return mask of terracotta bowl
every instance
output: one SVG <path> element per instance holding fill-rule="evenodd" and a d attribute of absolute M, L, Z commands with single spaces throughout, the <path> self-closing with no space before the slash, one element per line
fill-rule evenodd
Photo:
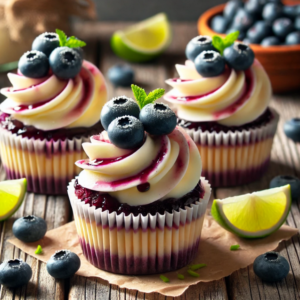
<path fill-rule="evenodd" d="M 300 45 L 286 46 L 277 46 L 265 47 L 255 44 L 251 44 L 251 47 L 255 53 L 256 57 L 263 65 L 270 78 L 274 92 L 285 92 L 300 89 Z M 219 34 L 213 31 L 210 27 L 210 21 L 214 16 L 222 13 L 225 3 L 212 8 L 205 12 L 198 20 L 198 30 L 201 35 L 205 35 L 212 36 L 216 34 L 222 36 L 226 36 L 223 34 Z"/>

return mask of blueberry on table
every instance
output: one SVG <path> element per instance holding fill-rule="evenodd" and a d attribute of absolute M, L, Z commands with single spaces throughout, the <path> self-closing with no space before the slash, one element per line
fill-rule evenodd
<path fill-rule="evenodd" d="M 26 243 L 35 242 L 43 238 L 47 230 L 47 225 L 44 219 L 32 215 L 28 215 L 28 216 L 23 217 L 16 220 L 13 225 L 12 230 L 15 237 L 22 241 Z"/>
<path fill-rule="evenodd" d="M 234 69 L 239 71 L 248 69 L 253 63 L 255 55 L 254 54 L 253 50 L 247 44 L 240 42 L 236 42 L 231 46 L 229 47 L 224 50 L 224 57 L 229 66 L 230 66 Z"/>
<path fill-rule="evenodd" d="M 297 7 L 299 6 L 295 5 L 286 5 L 284 6 L 283 7 L 283 12 L 284 16 L 289 17 L 287 18 L 294 19 L 297 15 Z"/>
<path fill-rule="evenodd" d="M 267 21 L 272 22 L 279 18 L 283 15 L 283 7 L 282 5 L 278 3 L 277 3 L 272 2 L 268 3 L 264 6 L 262 14 L 263 19 Z"/>
<path fill-rule="evenodd" d="M 254 273 L 260 278 L 264 281 L 269 282 L 277 282 L 283 279 L 288 275 L 290 268 L 288 261 L 282 256 L 279 253 L 272 251 L 264 253 L 256 258 L 253 265 Z"/>
<path fill-rule="evenodd" d="M 275 35 L 282 39 L 284 38 L 290 33 L 294 30 L 294 26 L 292 21 L 288 18 L 278 18 L 280 19 L 276 19 L 273 24 L 273 31 Z"/>
<path fill-rule="evenodd" d="M 225 62 L 224 57 L 220 55 L 221 54 L 215 51 L 204 51 L 200 55 L 199 54 L 195 60 L 195 66 L 198 73 L 204 77 L 212 77 L 217 76 L 223 73 L 225 69 Z"/>
<path fill-rule="evenodd" d="M 47 75 L 49 71 L 49 62 L 47 56 L 43 53 L 34 49 L 23 54 L 18 63 L 18 67 L 21 73 L 25 76 L 31 78 L 41 78 Z"/>
<path fill-rule="evenodd" d="M 294 22 L 294 26 L 297 31 L 300 31 L 300 15 L 298 16 L 297 16 Z"/>
<path fill-rule="evenodd" d="M 50 66 L 53 72 L 58 78 L 63 79 L 69 79 L 73 78 L 80 72 L 82 64 L 83 61 L 81 56 L 78 51 L 68 47 L 57 47 L 51 54 L 49 58 L 49 60 Z"/>
<path fill-rule="evenodd" d="M 254 16 L 259 16 L 261 14 L 263 7 L 263 5 L 260 0 L 249 0 L 249 1 L 245 3 L 245 10 L 250 14 Z"/>
<path fill-rule="evenodd" d="M 177 118 L 174 112 L 166 105 L 162 103 L 152 103 L 143 107 L 140 113 L 140 120 L 144 127 L 145 131 L 153 135 L 166 135 L 170 133 L 175 129 L 177 122 Z"/>
<path fill-rule="evenodd" d="M 133 83 L 134 76 L 134 72 L 132 68 L 128 65 L 123 65 L 119 64 L 112 67 L 108 70 L 108 79 L 116 86 L 128 87 L 129 86 Z"/>
<path fill-rule="evenodd" d="M 300 196 L 300 179 L 297 177 L 289 175 L 280 175 L 273 178 L 270 183 L 270 188 L 274 188 L 279 187 L 290 184 L 292 198 L 293 200 L 297 200 Z"/>
<path fill-rule="evenodd" d="M 254 16 L 250 15 L 244 8 L 239 8 L 236 14 L 233 19 L 233 21 L 231 25 L 231 28 L 233 28 L 238 31 L 243 32 L 247 31 L 253 24 L 255 21 L 255 20 Z"/>
<path fill-rule="evenodd" d="M 55 48 L 59 47 L 59 38 L 57 34 L 58 33 L 49 32 L 51 33 L 46 32 L 44 33 L 43 33 L 37 37 L 35 39 L 32 44 L 32 50 L 37 50 L 42 52 L 48 57 L 49 57 L 51 53 Z"/>
<path fill-rule="evenodd" d="M 115 119 L 111 122 L 107 130 L 108 136 L 111 142 L 118 147 L 124 149 L 134 149 L 142 145 L 144 138 L 144 129 L 143 125 L 140 120 L 132 116 L 125 115 L 127 116 L 122 116 Z"/>
<path fill-rule="evenodd" d="M 211 27 L 215 32 L 220 33 L 225 33 L 227 29 L 229 22 L 225 17 L 218 15 L 213 17 L 211 23 Z"/>
<path fill-rule="evenodd" d="M 265 38 L 261 41 L 261 45 L 264 47 L 273 46 L 280 45 L 281 43 L 280 39 L 278 37 L 272 36 L 270 36 Z"/>
<path fill-rule="evenodd" d="M 293 118 L 293 119 L 286 121 L 284 125 L 284 132 L 287 137 L 291 139 L 295 142 L 300 142 L 300 118 Z"/>
<path fill-rule="evenodd" d="M 14 288 L 19 287 L 28 283 L 32 276 L 32 269 L 27 263 L 20 259 L 11 259 L 13 260 L 4 261 L 0 266 L 0 284 L 1 284 L 9 288 Z"/>
<path fill-rule="evenodd" d="M 119 96 L 121 97 L 114 98 L 105 104 L 101 112 L 101 117 L 100 115 L 102 126 L 103 126 L 105 130 L 107 130 L 110 123 L 115 119 L 119 117 L 127 115 L 132 116 L 139 118 L 140 110 L 140 109 L 137 103 L 133 100 L 132 99 L 125 96 Z"/>
<path fill-rule="evenodd" d="M 294 31 L 296 32 L 292 32 L 287 35 L 285 40 L 285 44 L 288 45 L 296 45 L 300 44 L 300 31 Z"/>
<path fill-rule="evenodd" d="M 211 37 L 207 36 L 198 36 L 194 38 L 187 44 L 187 46 L 185 52 L 187 58 L 190 60 L 194 61 L 197 56 L 204 51 L 211 50 L 215 50 L 215 49 L 212 44 L 212 40 Z"/>
<path fill-rule="evenodd" d="M 60 250 L 55 253 L 55 254 L 51 256 L 47 263 L 47 270 L 49 274 L 53 277 L 57 279 L 66 279 L 71 277 L 77 272 L 80 267 L 81 264 L 80 259 L 77 254 L 74 253 L 68 250 Z"/>
<path fill-rule="evenodd" d="M 262 40 L 264 38 L 271 35 L 272 33 L 272 28 L 270 24 L 267 22 L 262 20 L 254 23 L 254 24 L 247 32 L 247 38 L 249 39 L 250 43 L 259 44 Z"/>
<path fill-rule="evenodd" d="M 223 16 L 229 20 L 230 20 L 234 17 L 238 9 L 243 7 L 243 2 L 238 0 L 230 0 L 232 1 L 228 1 L 223 11 Z"/>

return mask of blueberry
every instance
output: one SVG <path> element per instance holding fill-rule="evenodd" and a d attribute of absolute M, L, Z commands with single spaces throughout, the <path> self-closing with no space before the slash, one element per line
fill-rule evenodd
<path fill-rule="evenodd" d="M 80 259 L 77 254 L 74 253 L 68 250 L 62 250 L 55 252 L 55 254 L 51 256 L 47 263 L 47 270 L 49 274 L 53 277 L 57 279 L 66 279 L 71 277 L 77 272 L 80 267 L 81 264 Z"/>
<path fill-rule="evenodd" d="M 211 22 L 211 27 L 215 32 L 220 33 L 225 33 L 227 29 L 229 21 L 225 17 L 218 15 L 214 17 L 213 18 Z"/>
<path fill-rule="evenodd" d="M 15 237 L 22 241 L 26 243 L 35 242 L 43 238 L 47 230 L 47 225 L 44 219 L 32 215 L 28 215 L 28 216 L 23 217 L 16 220 L 13 225 L 12 230 Z"/>
<path fill-rule="evenodd" d="M 166 105 L 162 103 L 153 103 L 147 105 L 143 107 L 140 113 L 140 120 L 144 127 L 147 132 L 153 135 L 166 135 L 170 133 L 176 128 L 177 118 L 174 112 Z"/>
<path fill-rule="evenodd" d="M 68 47 L 57 47 L 51 54 L 49 58 L 49 60 L 50 66 L 53 72 L 58 78 L 63 79 L 69 79 L 73 78 L 80 72 L 82 64 L 83 61 L 81 56 L 78 51 Z"/>
<path fill-rule="evenodd" d="M 83 59 L 84 57 L 84 52 L 82 48 L 83 47 L 78 47 L 74 48 L 71 48 L 76 51 L 77 51 L 81 58 Z"/>
<path fill-rule="evenodd" d="M 300 31 L 295 31 L 297 32 L 293 32 L 287 35 L 285 40 L 285 44 L 288 45 L 295 45 L 300 44 Z"/>
<path fill-rule="evenodd" d="M 249 1 L 245 3 L 245 10 L 250 14 L 254 16 L 259 16 L 261 14 L 263 7 L 263 5 L 260 0 L 249 0 Z"/>
<path fill-rule="evenodd" d="M 232 1 L 228 1 L 224 9 L 223 13 L 224 17 L 230 20 L 234 17 L 238 9 L 243 7 L 243 3 L 242 1 L 234 0 L 230 0 Z"/>
<path fill-rule="evenodd" d="M 111 122 L 107 130 L 108 135 L 111 142 L 115 145 L 120 148 L 127 149 L 132 149 L 137 148 L 143 144 L 144 138 L 144 129 L 143 125 L 140 120 L 132 116 L 126 116 L 122 116 L 115 119 Z"/>
<path fill-rule="evenodd" d="M 101 117 L 100 115 L 102 125 L 106 131 L 108 129 L 109 125 L 112 121 L 118 117 L 124 116 L 126 115 L 133 116 L 139 119 L 140 109 L 137 103 L 133 100 L 132 99 L 125 96 L 119 96 L 121 97 L 114 98 L 105 104 L 101 112 Z"/>
<path fill-rule="evenodd" d="M 268 22 L 264 21 L 257 21 L 247 32 L 247 38 L 249 39 L 251 43 L 258 44 L 262 41 L 262 39 L 272 34 L 272 28 Z"/>
<path fill-rule="evenodd" d="M 292 198 L 293 200 L 297 200 L 299 198 L 300 194 L 300 179 L 294 176 L 288 175 L 281 175 L 272 179 L 270 183 L 270 188 L 274 188 L 283 186 L 288 184 L 290 185 Z"/>
<path fill-rule="evenodd" d="M 294 28 L 293 23 L 289 18 L 278 18 L 280 19 L 276 19 L 273 24 L 273 30 L 274 34 L 280 38 L 285 38 L 289 33 L 293 31 Z"/>
<path fill-rule="evenodd" d="M 243 8 L 239 8 L 236 14 L 233 19 L 233 21 L 230 27 L 241 32 L 245 32 L 252 26 L 255 21 L 255 18 L 251 15 L 244 9 Z"/>
<path fill-rule="evenodd" d="M 297 15 L 297 5 L 285 5 L 287 6 L 283 6 L 283 14 L 287 17 L 291 19 L 294 19 Z"/>
<path fill-rule="evenodd" d="M 245 38 L 244 40 L 243 38 L 243 43 L 247 44 L 247 45 L 251 44 L 251 42 L 249 38 Z"/>
<path fill-rule="evenodd" d="M 300 15 L 296 17 L 294 24 L 295 29 L 298 31 L 300 31 Z"/>
<path fill-rule="evenodd" d="M 264 281 L 269 282 L 275 282 L 279 281 L 283 279 L 288 275 L 290 268 L 288 261 L 282 256 L 279 253 L 272 251 L 264 253 L 256 258 L 253 265 L 254 273 L 260 278 Z"/>
<path fill-rule="evenodd" d="M 28 283 L 32 276 L 32 269 L 27 263 L 20 259 L 14 259 L 12 260 L 4 261 L 0 266 L 0 284 L 1 284 L 9 288 L 14 288 L 19 287 Z"/>
<path fill-rule="evenodd" d="M 218 52 L 214 51 L 204 51 L 200 55 L 199 54 L 195 60 L 195 66 L 198 73 L 204 77 L 212 77 L 217 76 L 223 73 L 225 69 L 225 62 L 224 57 L 219 54 Z"/>
<path fill-rule="evenodd" d="M 234 69 L 239 71 L 248 69 L 253 63 L 254 59 L 255 56 L 253 51 L 248 45 L 241 42 L 236 42 L 231 46 L 229 47 L 224 50 L 224 57 L 227 63 Z"/>
<path fill-rule="evenodd" d="M 284 132 L 287 137 L 291 139 L 295 142 L 300 142 L 300 118 L 293 118 L 293 119 L 286 121 L 284 125 Z"/>
<path fill-rule="evenodd" d="M 37 50 L 42 52 L 48 57 L 49 57 L 51 53 L 55 48 L 59 47 L 59 38 L 57 34 L 55 33 L 50 33 L 46 32 L 36 37 L 32 44 L 32 50 Z"/>
<path fill-rule="evenodd" d="M 190 60 L 194 61 L 197 56 L 204 51 L 211 50 L 215 50 L 215 49 L 212 44 L 212 40 L 211 37 L 207 36 L 198 36 L 194 38 L 188 43 L 188 44 L 185 51 L 186 57 Z"/>
<path fill-rule="evenodd" d="M 133 83 L 134 76 L 134 72 L 132 68 L 128 65 L 115 65 L 108 70 L 108 79 L 116 86 L 128 87 L 129 86 Z"/>
<path fill-rule="evenodd" d="M 47 75 L 49 71 L 49 63 L 48 59 L 45 54 L 39 51 L 35 50 L 31 50 L 23 54 L 18 63 L 18 67 L 21 73 L 25 76 L 31 78 L 41 78 Z"/>
<path fill-rule="evenodd" d="M 268 3 L 264 6 L 262 14 L 263 19 L 267 21 L 272 22 L 279 18 L 283 15 L 283 7 L 282 5 L 278 3 L 277 3 L 272 2 Z"/>
<path fill-rule="evenodd" d="M 246 37 L 246 33 L 245 31 L 241 31 L 238 29 L 232 27 L 230 28 L 226 31 L 226 34 L 229 34 L 233 32 L 239 31 L 239 33 L 238 40 L 242 40 Z"/>
<path fill-rule="evenodd" d="M 280 39 L 278 37 L 272 36 L 270 36 L 265 38 L 261 41 L 261 45 L 265 47 L 277 45 L 280 45 L 281 43 Z"/>

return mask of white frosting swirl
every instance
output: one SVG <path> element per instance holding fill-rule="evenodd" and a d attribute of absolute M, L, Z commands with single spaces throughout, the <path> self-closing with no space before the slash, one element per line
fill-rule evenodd
<path fill-rule="evenodd" d="M 197 184 L 200 178 L 201 172 L 201 160 L 199 152 L 195 144 L 182 128 L 177 127 L 172 133 L 166 136 L 155 137 L 147 135 L 144 143 L 138 150 L 127 150 L 121 149 L 110 143 L 106 131 L 102 132 L 100 136 L 93 136 L 90 143 L 83 143 L 83 147 L 89 159 L 76 161 L 77 166 L 84 169 L 80 174 L 78 178 L 79 184 L 86 188 L 102 192 L 107 192 L 121 203 L 126 203 L 132 206 L 143 205 L 148 204 L 160 199 L 161 200 L 169 198 L 179 198 L 191 191 Z M 150 189 L 145 192 L 140 192 L 138 186 L 146 183 L 150 183 Z"/>
<path fill-rule="evenodd" d="M 193 122 L 214 121 L 227 126 L 239 126 L 253 121 L 261 115 L 267 108 L 271 98 L 271 85 L 268 76 L 260 63 L 256 59 L 252 65 L 247 71 L 237 71 L 228 68 L 220 76 L 206 78 L 202 77 L 196 70 L 193 62 L 187 61 L 185 65 L 175 65 L 181 79 L 170 79 L 165 82 L 170 85 L 174 88 L 166 94 L 164 98 L 173 104 L 179 118 Z"/>
<path fill-rule="evenodd" d="M 107 92 L 104 78 L 100 71 L 91 63 L 84 61 L 81 71 L 74 79 L 66 80 L 60 80 L 54 75 L 48 76 L 44 78 L 34 79 L 26 77 L 21 74 L 17 74 L 9 73 L 8 76 L 13 86 L 12 88 L 4 88 L 0 92 L 8 98 L 1 104 L 0 109 L 26 125 L 31 125 L 38 129 L 46 131 L 62 128 L 87 127 L 91 127 L 99 121 L 101 109 L 107 100 Z"/>

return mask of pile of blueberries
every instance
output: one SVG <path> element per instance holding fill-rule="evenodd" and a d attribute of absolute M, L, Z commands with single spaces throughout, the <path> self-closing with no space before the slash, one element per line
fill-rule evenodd
<path fill-rule="evenodd" d="M 59 38 L 57 33 L 47 33 L 47 32 L 38 36 L 32 43 L 32 50 L 23 54 L 18 63 L 18 68 L 23 75 L 30 78 L 42 78 L 48 75 L 51 68 L 54 75 L 61 79 L 65 80 L 73 78 L 80 72 L 83 61 L 83 52 L 82 48 L 60 47 Z"/>
<path fill-rule="evenodd" d="M 232 68 L 238 71 L 247 70 L 253 63 L 255 56 L 254 52 L 247 44 L 240 42 L 235 42 L 232 46 L 225 48 L 223 56 L 219 53 L 217 49 L 213 46 L 212 42 L 212 38 L 208 36 L 197 36 L 190 41 L 187 45 L 185 52 L 188 59 L 194 62 L 197 72 L 204 77 L 212 77 L 217 76 L 223 73 L 227 64 Z"/>
<path fill-rule="evenodd" d="M 293 45 L 300 44 L 300 5 L 288 6 L 284 5 L 280 0 L 250 0 L 245 3 L 240 0 L 232 0 L 227 3 L 223 12 L 223 16 L 218 15 L 211 19 L 211 28 L 218 33 L 228 33 L 236 31 L 240 31 L 239 39 L 247 43 L 260 44 L 266 47 L 276 45 Z"/>
<path fill-rule="evenodd" d="M 110 140 L 113 144 L 120 148 L 127 149 L 135 149 L 142 145 L 144 138 L 144 131 L 146 131 L 152 135 L 166 135 L 172 132 L 176 128 L 177 120 L 175 113 L 166 105 L 162 103 L 152 103 L 148 104 L 141 109 L 135 101 L 125 96 L 121 96 L 111 100 L 105 104 L 101 112 L 101 121 L 102 125 L 107 132 Z"/>

